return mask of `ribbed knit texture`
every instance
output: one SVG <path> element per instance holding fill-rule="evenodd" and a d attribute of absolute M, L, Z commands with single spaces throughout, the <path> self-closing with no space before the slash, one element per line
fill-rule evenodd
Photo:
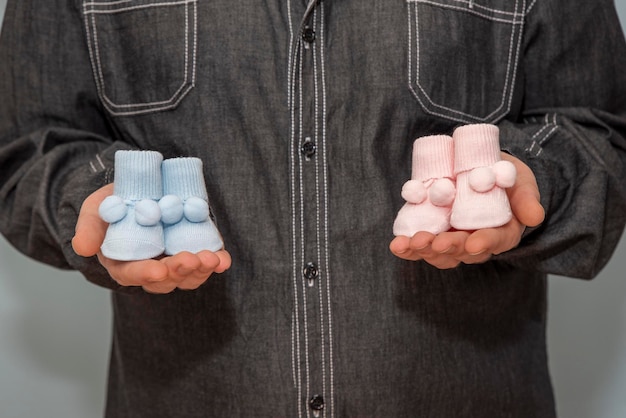
<path fill-rule="evenodd" d="M 115 158 L 114 194 L 122 198 L 131 200 L 148 199 L 158 200 L 162 195 L 162 187 L 161 165 L 163 158 L 159 152 L 153 151 L 126 151 L 116 151 Z"/>
<path fill-rule="evenodd" d="M 460 127 L 455 130 L 453 135 L 454 141 L 454 172 L 457 173 L 470 170 L 477 167 L 491 166 L 501 159 L 500 153 L 499 136 L 499 130 L 497 126 L 488 124 L 475 124 Z"/>
<path fill-rule="evenodd" d="M 168 159 L 162 163 L 163 184 L 163 195 L 174 194 L 184 200 L 193 196 L 201 198 L 208 202 L 208 197 L 202 168 L 203 166 L 201 159 L 190 157 Z"/>
<path fill-rule="evenodd" d="M 450 136 L 442 135 L 434 135 L 417 139 L 414 143 L 412 157 L 412 179 L 417 180 L 427 180 L 433 178 L 454 177 L 453 161 L 453 140 Z"/>
<path fill-rule="evenodd" d="M 496 185 L 488 191 L 480 192 L 473 189 L 470 184 L 470 178 L 471 170 L 482 167 L 492 169 L 494 164 L 502 159 L 499 144 L 499 130 L 495 125 L 483 124 L 462 126 L 456 129 L 453 134 L 455 154 L 456 194 L 450 221 L 452 227 L 461 230 L 474 230 L 501 226 L 507 223 L 511 218 L 512 214 L 507 194 L 505 190 Z"/>
<path fill-rule="evenodd" d="M 120 220 L 109 225 L 101 250 L 104 256 L 115 260 L 126 261 L 149 259 L 162 254 L 164 250 L 164 244 L 163 229 L 159 219 L 158 207 L 155 202 L 156 213 L 151 213 L 150 217 L 155 219 L 155 224 L 147 226 L 136 223 L 140 212 L 136 212 L 138 203 L 145 199 L 155 201 L 162 196 L 161 166 L 162 158 L 160 153 L 153 151 L 130 151 L 124 150 L 115 153 L 114 195 L 122 199 L 127 206 L 126 215 Z"/>
<path fill-rule="evenodd" d="M 397 236 L 413 236 L 416 232 L 423 231 L 438 234 L 450 228 L 450 216 L 452 200 L 454 196 L 454 190 L 453 183 L 449 180 L 454 177 L 453 162 L 453 138 L 443 135 L 421 137 L 414 141 L 412 156 L 412 170 L 411 181 L 404 184 L 403 191 L 411 187 L 410 182 L 421 182 L 426 191 L 424 200 L 419 202 L 412 199 L 406 199 L 407 203 L 399 210 L 393 225 L 393 233 Z M 447 184 L 450 191 L 450 202 L 443 205 L 435 205 L 431 199 L 433 187 L 437 187 L 438 182 Z M 444 190 L 439 186 L 438 191 Z M 442 193 L 436 193 L 440 197 Z"/>
<path fill-rule="evenodd" d="M 165 254 L 172 255 L 184 251 L 195 253 L 203 250 L 216 251 L 223 248 L 223 242 L 220 234 L 211 218 L 207 217 L 204 222 L 192 222 L 185 215 L 175 224 L 164 224 L 165 244 Z M 202 167 L 202 162 L 199 158 L 186 157 L 165 160 L 162 165 L 163 187 L 164 196 L 173 195 L 178 196 L 185 205 L 190 198 L 199 198 L 206 202 L 208 216 L 208 197 Z M 185 212 L 189 213 L 191 206 L 185 207 Z"/>

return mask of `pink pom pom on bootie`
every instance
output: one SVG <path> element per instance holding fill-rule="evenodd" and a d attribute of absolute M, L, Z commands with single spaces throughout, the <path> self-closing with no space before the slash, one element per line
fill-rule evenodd
<path fill-rule="evenodd" d="M 499 142 L 499 130 L 497 126 L 488 124 L 475 124 L 457 128 L 453 133 L 455 158 L 454 169 L 456 176 L 456 195 L 451 214 L 451 226 L 460 230 L 474 230 L 501 226 L 507 223 L 513 217 L 508 198 L 505 189 L 513 186 L 516 179 L 516 169 L 511 162 L 502 160 Z"/>
<path fill-rule="evenodd" d="M 407 203 L 402 207 L 398 213 L 393 226 L 393 233 L 397 236 L 401 235 L 410 237 L 420 230 L 436 234 L 446 231 L 450 228 L 450 215 L 452 203 L 456 193 L 454 183 L 452 179 L 454 175 L 453 166 L 453 141 L 450 136 L 440 135 L 435 135 L 419 138 L 414 142 L 412 157 L 412 178 L 403 185 L 402 196 Z"/>

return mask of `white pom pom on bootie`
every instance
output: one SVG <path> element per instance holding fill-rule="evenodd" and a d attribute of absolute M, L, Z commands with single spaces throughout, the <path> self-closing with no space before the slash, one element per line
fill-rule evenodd
<path fill-rule="evenodd" d="M 394 235 L 412 237 L 416 232 L 424 231 L 436 234 L 446 231 L 450 228 L 450 217 L 451 207 L 456 193 L 453 179 L 453 141 L 451 137 L 443 135 L 434 135 L 416 139 L 413 145 L 412 162 L 412 178 L 404 184 L 402 190 L 402 196 L 406 202 L 397 214 L 393 227 Z"/>
<path fill-rule="evenodd" d="M 496 125 L 484 124 L 475 124 L 457 128 L 453 134 L 455 155 L 454 169 L 456 176 L 456 195 L 451 214 L 451 226 L 460 230 L 474 230 L 502 226 L 511 220 L 512 214 L 508 198 L 505 189 L 514 186 L 516 178 L 516 169 L 511 162 L 502 160 L 499 142 L 499 130 Z"/>

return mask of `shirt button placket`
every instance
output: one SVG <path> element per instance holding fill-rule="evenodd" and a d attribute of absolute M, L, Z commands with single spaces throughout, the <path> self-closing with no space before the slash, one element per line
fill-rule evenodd
<path fill-rule="evenodd" d="M 300 155 L 294 157 L 300 167 L 296 170 L 300 200 L 297 212 L 300 216 L 301 236 L 301 248 L 300 271 L 302 283 L 301 296 L 303 311 L 300 326 L 305 336 L 303 349 L 308 352 L 302 357 L 307 364 L 301 369 L 307 371 L 301 382 L 306 384 L 306 390 L 300 393 L 301 407 L 308 408 L 308 412 L 299 416 L 320 417 L 325 411 L 324 393 L 327 384 L 324 380 L 327 374 L 325 369 L 328 363 L 328 357 L 325 350 L 327 320 L 323 306 L 325 291 L 325 282 L 321 281 L 322 274 L 321 251 L 323 247 L 321 226 L 324 190 L 322 159 L 325 143 L 319 138 L 324 111 L 321 105 L 323 96 L 320 72 L 321 65 L 319 49 L 323 31 L 315 32 L 321 27 L 319 23 L 321 13 L 316 13 L 312 7 L 309 15 L 304 18 L 306 22 L 296 34 L 300 36 L 299 42 L 298 71 L 294 73 L 298 78 L 294 86 L 297 90 L 297 99 L 301 107 L 298 113 L 294 113 L 299 140 L 299 145 L 294 151 Z"/>
<path fill-rule="evenodd" d="M 312 262 L 307 262 L 303 270 L 303 275 L 305 279 L 306 279 L 309 287 L 310 287 L 314 286 L 315 282 L 319 275 L 319 269 L 316 263 Z"/>
<path fill-rule="evenodd" d="M 302 34 L 302 38 L 305 42 L 305 48 L 309 49 L 309 44 L 313 43 L 314 42 L 316 38 L 316 33 L 311 27 L 307 26 L 302 30 L 301 36 Z"/>
<path fill-rule="evenodd" d="M 324 408 L 324 400 L 322 396 L 320 395 L 316 395 L 312 396 L 309 402 L 309 406 L 310 408 L 313 412 L 313 416 L 315 417 L 319 417 L 321 412 Z"/>
<path fill-rule="evenodd" d="M 300 150 L 302 155 L 308 160 L 309 160 L 316 154 L 317 148 L 316 143 L 309 137 L 308 136 L 302 144 Z"/>

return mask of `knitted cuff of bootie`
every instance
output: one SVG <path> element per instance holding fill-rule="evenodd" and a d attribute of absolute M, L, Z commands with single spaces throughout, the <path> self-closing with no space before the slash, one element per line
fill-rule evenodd
<path fill-rule="evenodd" d="M 165 238 L 165 253 L 171 255 L 184 251 L 195 253 L 204 250 L 216 251 L 223 248 L 223 242 L 220 234 L 212 220 L 203 173 L 201 160 L 193 157 L 167 159 L 162 163 L 163 186 L 163 197 L 159 203 L 161 209 Z"/>
<path fill-rule="evenodd" d="M 512 214 L 508 198 L 505 189 L 514 185 L 516 177 L 516 171 L 514 165 L 510 162 L 501 160 L 501 152 L 499 142 L 499 130 L 497 126 L 488 124 L 475 124 L 457 128 L 453 133 L 455 158 L 455 168 L 457 187 L 457 193 L 452 210 L 451 224 L 454 228 L 464 230 L 473 230 L 500 226 L 505 224 L 511 219 Z"/>
<path fill-rule="evenodd" d="M 164 249 L 163 229 L 160 223 L 160 211 L 157 201 L 162 197 L 162 188 L 161 167 L 162 157 L 160 153 L 153 151 L 135 151 L 121 150 L 116 152 L 115 159 L 114 192 L 102 202 L 99 208 L 100 217 L 109 224 L 105 238 L 101 248 L 103 255 L 112 259 L 124 261 L 148 259 L 155 257 L 163 253 Z"/>
<path fill-rule="evenodd" d="M 425 231 L 435 234 L 448 230 L 450 226 L 449 222 L 451 206 L 455 195 L 453 164 L 453 141 L 451 137 L 443 135 L 435 135 L 419 138 L 414 142 L 412 158 L 412 174 L 411 179 L 405 183 L 402 189 L 402 196 L 407 202 L 398 213 L 393 228 L 394 235 L 400 235 L 411 236 L 419 231 Z"/>

